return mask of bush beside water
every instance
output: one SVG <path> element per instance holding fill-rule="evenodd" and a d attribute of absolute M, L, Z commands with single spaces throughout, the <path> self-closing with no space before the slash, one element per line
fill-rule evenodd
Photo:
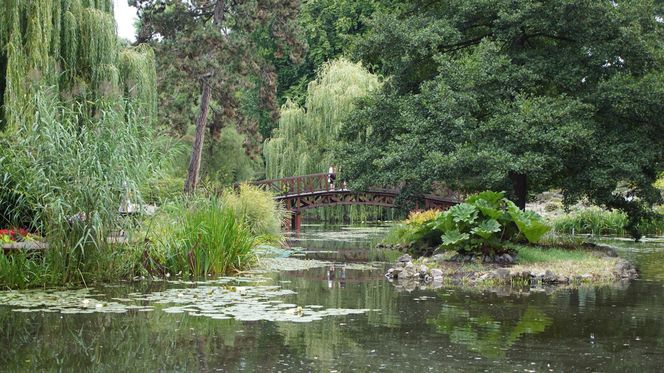
<path fill-rule="evenodd" d="M 393 243 L 407 243 L 415 255 L 423 255 L 432 254 L 432 248 L 456 251 L 460 254 L 494 254 L 503 252 L 508 249 L 508 243 L 525 242 L 535 243 L 551 229 L 537 214 L 527 211 L 522 211 L 511 201 L 504 197 L 504 193 L 487 191 L 469 197 L 465 202 L 454 206 L 447 210 L 441 212 L 429 211 L 414 213 L 402 224 L 397 226 L 388 234 L 386 241 Z"/>
<path fill-rule="evenodd" d="M 596 207 L 591 207 L 578 210 L 552 219 L 552 224 L 554 229 L 557 233 L 568 234 L 612 235 L 619 236 L 629 236 L 627 228 L 628 220 L 627 214 L 621 211 L 615 210 L 606 210 Z M 643 235 L 652 236 L 660 236 L 664 235 L 664 217 L 660 211 L 656 209 L 657 216 L 649 220 L 642 220 L 637 226 L 639 230 Z"/>
<path fill-rule="evenodd" d="M 44 93 L 35 98 L 36 113 L 34 122 L 19 127 L 9 136 L 0 137 L 0 228 L 24 227 L 43 237 L 49 244 L 48 251 L 36 253 L 14 252 L 8 255 L 0 255 L 0 286 L 9 288 L 52 285 L 87 284 L 96 281 L 113 281 L 147 274 L 148 269 L 161 268 L 161 272 L 203 274 L 219 274 L 239 269 L 251 261 L 247 254 L 256 243 L 279 241 L 282 212 L 269 194 L 244 186 L 239 192 L 223 191 L 221 198 L 174 203 L 183 207 L 166 209 L 180 220 L 161 233 L 172 238 L 170 244 L 173 250 L 162 256 L 163 262 L 153 263 L 150 255 L 146 256 L 145 235 L 156 223 L 138 218 L 125 218 L 118 213 L 120 202 L 128 194 L 134 203 L 141 203 L 141 190 L 149 189 L 152 182 L 160 185 L 161 170 L 169 161 L 170 154 L 164 142 L 126 106 L 127 110 L 119 111 L 98 102 L 98 114 L 94 119 L 83 114 L 80 107 L 59 104 L 50 94 Z M 193 243 L 197 245 L 193 253 L 194 265 L 190 267 L 189 256 L 183 260 L 176 260 L 177 255 L 190 255 Z M 157 200 L 165 205 L 172 204 L 172 195 Z M 170 178 L 165 184 L 174 184 Z"/>

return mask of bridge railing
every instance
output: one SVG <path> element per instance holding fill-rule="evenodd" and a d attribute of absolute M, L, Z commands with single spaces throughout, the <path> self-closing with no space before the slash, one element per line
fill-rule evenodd
<path fill-rule="evenodd" d="M 289 177 L 277 179 L 270 179 L 253 182 L 252 184 L 259 186 L 278 195 L 295 195 L 307 193 L 323 192 L 333 190 L 332 185 L 329 181 L 330 174 L 326 173 L 320 173 L 308 175 Z M 336 185 L 335 183 L 335 188 L 340 188 Z"/>

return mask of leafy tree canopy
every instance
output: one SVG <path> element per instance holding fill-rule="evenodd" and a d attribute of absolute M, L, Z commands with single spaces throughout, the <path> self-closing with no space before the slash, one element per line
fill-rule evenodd
<path fill-rule="evenodd" d="M 527 193 L 560 187 L 569 203 L 585 195 L 597 203 L 628 210 L 636 222 L 645 206 L 661 198 L 652 185 L 664 165 L 664 69 L 664 38 L 663 7 L 661 2 L 601 1 L 468 0 L 455 2 L 413 0 L 374 13 L 365 36 L 356 41 L 355 55 L 390 80 L 379 93 L 362 102 L 341 131 L 342 144 L 337 155 L 346 177 L 362 185 L 404 183 L 408 189 L 420 192 L 443 186 L 465 191 L 488 189 L 507 190 L 523 208 Z M 627 186 L 633 199 L 614 192 L 618 185 Z"/>
<path fill-rule="evenodd" d="M 267 135 L 278 118 L 278 106 L 276 100 L 277 77 L 275 63 L 286 60 L 296 62 L 300 60 L 303 49 L 298 26 L 295 21 L 299 10 L 299 1 L 295 0 L 130 0 L 131 4 L 138 7 L 140 26 L 138 42 L 149 42 L 154 46 L 158 64 L 160 103 L 160 115 L 163 123 L 177 132 L 185 133 L 188 126 L 194 122 L 200 91 L 199 76 L 210 74 L 214 75 L 208 81 L 212 90 L 210 128 L 212 138 L 218 139 L 224 126 L 231 125 L 247 136 L 246 148 L 249 153 L 256 154 L 262 137 Z"/>

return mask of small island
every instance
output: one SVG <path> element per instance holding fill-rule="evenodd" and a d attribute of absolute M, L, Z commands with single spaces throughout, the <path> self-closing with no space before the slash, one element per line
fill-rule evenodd
<path fill-rule="evenodd" d="M 585 242 L 581 239 L 550 234 L 551 227 L 535 212 L 521 210 L 502 193 L 487 191 L 468 197 L 466 201 L 444 211 L 432 210 L 411 213 L 407 220 L 393 228 L 383 242 L 377 245 L 378 249 L 395 249 L 405 252 L 387 272 L 386 276 L 389 280 L 411 288 L 449 284 L 476 285 L 493 285 L 506 284 L 527 286 L 548 285 L 572 285 L 584 283 L 604 283 L 637 278 L 638 274 L 634 266 L 628 261 L 619 257 L 611 247 Z"/>

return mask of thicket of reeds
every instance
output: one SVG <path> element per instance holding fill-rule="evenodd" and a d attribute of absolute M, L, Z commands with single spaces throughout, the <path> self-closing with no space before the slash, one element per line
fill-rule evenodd
<path fill-rule="evenodd" d="M 135 270 L 127 266 L 127 257 L 141 255 L 122 245 L 112 247 L 108 238 L 129 225 L 118 213 L 120 198 L 125 195 L 139 196 L 135 192 L 155 171 L 159 145 L 152 133 L 153 118 L 156 112 L 156 77 L 153 53 L 149 47 L 123 48 L 117 38 L 111 0 L 36 0 L 32 1 L 6 0 L 0 6 L 0 87 L 4 91 L 0 98 L 0 226 L 28 228 L 44 237 L 50 246 L 46 252 L 34 254 L 20 253 L 0 256 L 0 283 L 6 286 L 79 283 Z"/>
<path fill-rule="evenodd" d="M 627 229 L 628 217 L 624 212 L 616 210 L 606 210 L 596 207 L 590 207 L 577 210 L 557 217 L 552 220 L 552 224 L 555 232 L 566 234 L 614 235 L 615 236 L 630 236 Z M 648 236 L 664 236 L 664 217 L 660 216 L 650 220 L 645 220 L 639 223 L 638 227 L 642 234 Z"/>
<path fill-rule="evenodd" d="M 253 186 L 243 185 L 237 190 L 227 189 L 221 192 L 219 196 L 207 194 L 204 190 L 196 196 L 180 199 L 163 206 L 162 211 L 146 224 L 146 234 L 149 244 L 146 250 L 146 269 L 162 275 L 179 273 L 183 275 L 202 276 L 230 274 L 248 268 L 255 260 L 253 249 L 259 244 L 279 244 L 282 240 L 281 228 L 285 214 L 281 205 L 275 201 L 272 195 Z"/>

